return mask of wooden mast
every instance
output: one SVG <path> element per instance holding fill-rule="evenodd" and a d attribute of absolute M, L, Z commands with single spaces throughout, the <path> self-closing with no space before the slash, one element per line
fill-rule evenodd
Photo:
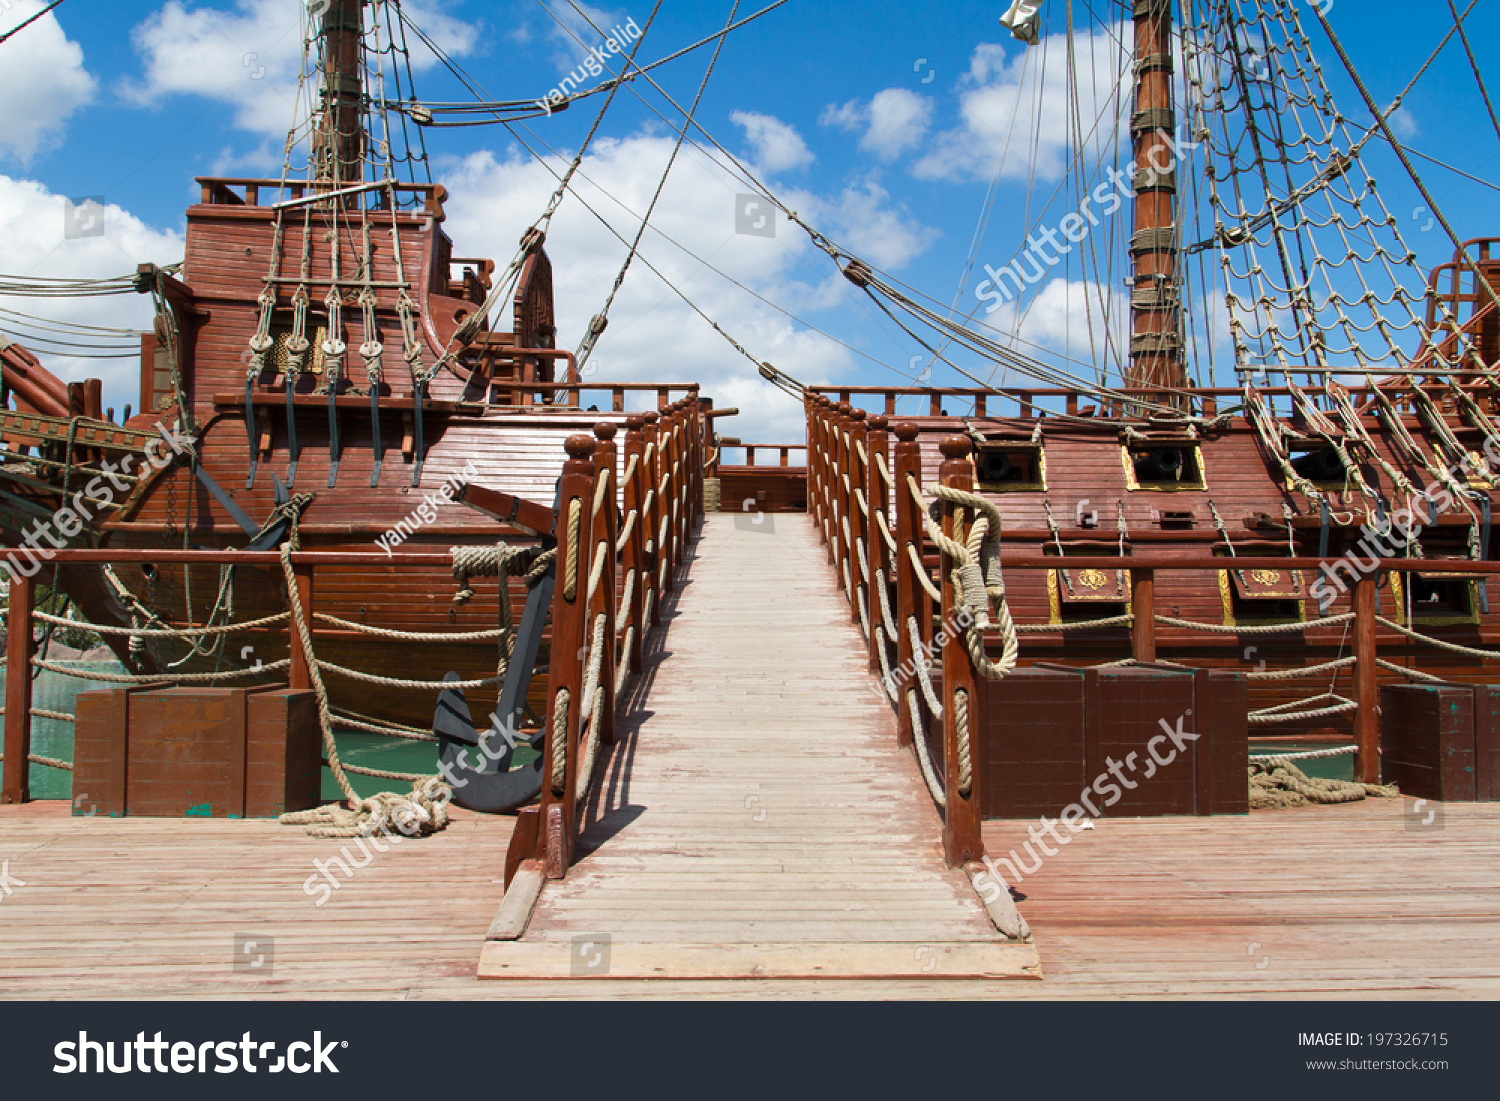
<path fill-rule="evenodd" d="M 1128 382 L 1139 387 L 1184 387 L 1188 385 L 1180 341 L 1180 292 L 1176 268 L 1175 200 L 1177 171 L 1173 141 L 1176 123 L 1173 93 L 1172 29 L 1174 0 L 1134 0 L 1136 91 L 1131 127 L 1134 162 L 1134 232 L 1130 241 L 1133 266 L 1131 364 Z"/>
<path fill-rule="evenodd" d="M 329 181 L 335 187 L 359 182 L 362 176 L 365 139 L 363 120 L 364 105 L 361 72 L 362 60 L 362 12 L 365 0 L 331 0 L 324 11 L 320 33 L 323 72 L 320 87 L 319 119 L 314 131 L 312 158 L 315 178 Z"/>

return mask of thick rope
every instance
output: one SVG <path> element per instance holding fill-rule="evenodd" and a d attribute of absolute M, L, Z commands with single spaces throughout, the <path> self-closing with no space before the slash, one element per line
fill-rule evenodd
<path fill-rule="evenodd" d="M 1245 674 L 1248 680 L 1268 681 L 1289 680 L 1315 675 L 1355 665 L 1358 659 L 1352 656 L 1306 667 L 1260 672 L 1252 672 Z"/>
<path fill-rule="evenodd" d="M 64 771 L 74 771 L 74 764 L 64 760 L 32 754 L 28 754 L 27 760 L 31 763 L 43 765 Z M 0 762 L 4 761 L 4 755 L 0 752 Z"/>
<path fill-rule="evenodd" d="M 1258 764 L 1282 761 L 1326 759 L 1357 753 L 1357 746 L 1349 745 L 1326 749 L 1295 752 L 1281 754 L 1253 755 L 1248 758 L 1252 764 Z"/>
<path fill-rule="evenodd" d="M 929 708 L 936 719 L 941 721 L 943 717 L 943 707 L 936 694 L 928 673 L 928 661 L 926 657 L 926 651 L 919 634 L 918 626 L 915 616 L 909 616 L 907 621 L 908 633 L 912 648 L 912 661 L 916 668 L 917 679 Z"/>
<path fill-rule="evenodd" d="M 35 667 L 67 676 L 109 683 L 127 684 L 161 682 L 196 683 L 263 675 L 289 667 L 288 659 L 261 665 L 258 669 L 229 670 L 212 673 L 186 674 L 173 672 L 169 674 L 115 674 L 72 668 L 38 658 L 32 658 L 29 663 Z"/>
<path fill-rule="evenodd" d="M 1486 659 L 1500 659 L 1500 652 L 1467 647 L 1425 635 L 1409 629 L 1390 619 L 1380 616 L 1375 616 L 1377 623 L 1409 638 L 1454 653 Z"/>
<path fill-rule="evenodd" d="M 1387 670 L 1410 678 L 1428 683 L 1448 685 L 1453 683 L 1445 678 L 1418 670 L 1401 666 L 1393 662 L 1377 658 L 1376 662 L 1378 666 Z"/>
<path fill-rule="evenodd" d="M 574 600 L 576 593 L 579 541 L 579 533 L 582 505 L 581 499 L 575 497 L 569 501 L 564 558 L 564 596 L 570 602 Z"/>
<path fill-rule="evenodd" d="M 1292 808 L 1317 804 L 1336 804 L 1360 801 L 1367 797 L 1398 798 L 1399 793 L 1394 785 L 1384 786 L 1310 777 L 1289 760 L 1274 760 L 1267 762 L 1252 761 L 1249 772 L 1250 792 L 1250 806 L 1252 810 Z"/>
<path fill-rule="evenodd" d="M 398 688 L 407 688 L 419 690 L 442 691 L 449 688 L 471 689 L 498 684 L 502 678 L 498 676 L 465 680 L 451 680 L 437 681 L 389 678 L 352 669 L 322 660 L 316 660 L 317 669 L 332 672 L 367 683 Z"/>
<path fill-rule="evenodd" d="M 552 762 L 550 786 L 553 796 L 561 798 L 565 791 L 565 776 L 566 768 L 568 715 L 571 696 L 569 689 L 562 686 L 554 696 L 551 748 Z"/>
<path fill-rule="evenodd" d="M 632 624 L 628 626 L 621 644 L 621 657 L 617 667 L 615 685 L 615 692 L 617 697 L 620 695 L 630 672 L 628 659 L 631 652 L 636 631 L 636 625 Z"/>
<path fill-rule="evenodd" d="M 931 599 L 940 604 L 942 600 L 941 590 L 933 583 L 925 565 L 914 544 L 908 542 L 907 550 L 916 578 Z"/>
<path fill-rule="evenodd" d="M 328 697 L 314 652 L 312 637 L 302 605 L 296 576 L 290 560 L 291 544 L 283 543 L 281 547 L 281 564 L 292 616 L 306 661 L 309 678 L 317 700 L 326 756 L 335 780 L 348 803 L 347 808 L 331 804 L 308 811 L 283 814 L 280 820 L 285 824 L 308 825 L 308 834 L 318 837 L 347 837 L 361 835 L 389 825 L 403 809 L 413 813 L 419 822 L 416 832 L 426 834 L 445 828 L 448 819 L 447 804 L 452 789 L 435 776 L 413 783 L 413 791 L 406 796 L 384 792 L 362 800 L 346 776 L 338 755 Z"/>
<path fill-rule="evenodd" d="M 211 627 L 153 630 L 98 625 L 39 612 L 33 612 L 33 618 L 45 622 L 63 626 L 84 628 L 92 633 L 103 635 L 130 636 L 136 638 L 185 638 L 224 634 L 263 627 L 287 620 L 290 613 L 282 613 L 256 620 Z"/>
<path fill-rule="evenodd" d="M 449 633 L 427 632 L 408 632 L 376 627 L 347 620 L 323 613 L 314 613 L 314 619 L 339 627 L 379 637 L 408 641 L 425 642 L 461 642 L 487 640 L 501 637 L 509 632 L 506 628 L 467 632 Z"/>
<path fill-rule="evenodd" d="M 603 719 L 604 692 L 600 683 L 603 659 L 606 616 L 602 613 L 596 616 L 590 659 L 583 689 L 583 715 L 587 725 L 587 734 L 581 747 L 582 757 L 575 784 L 575 803 L 582 804 L 586 798 L 592 779 L 597 756 Z"/>
<path fill-rule="evenodd" d="M 1041 633 L 1091 629 L 1099 629 L 1131 626 L 1134 621 L 1134 614 L 1129 613 L 1118 616 L 1099 619 L 1041 624 L 1016 625 L 1014 629 L 1019 634 Z"/>
<path fill-rule="evenodd" d="M 936 775 L 930 755 L 926 735 L 923 729 L 920 716 L 920 709 L 915 689 L 907 688 L 906 700 L 911 719 L 914 742 L 921 772 L 931 797 L 940 809 L 946 810 L 947 805 L 946 794 Z"/>
<path fill-rule="evenodd" d="M 1252 712 L 1247 717 L 1250 724 L 1271 724 L 1287 722 L 1294 722 L 1335 715 L 1357 710 L 1358 704 L 1332 693 L 1326 693 L 1306 700 L 1296 701 Z M 1325 699 L 1339 701 L 1326 707 L 1311 710 L 1291 712 L 1286 709 L 1319 701 Z"/>
<path fill-rule="evenodd" d="M 968 704 L 968 691 L 963 689 L 955 689 L 952 697 L 957 738 L 958 774 L 958 789 L 961 796 L 968 797 L 972 789 L 972 769 Z"/>
<path fill-rule="evenodd" d="M 1287 623 L 1250 626 L 1234 626 L 1196 622 L 1158 614 L 1153 617 L 1157 623 L 1188 629 L 1221 634 L 1269 635 L 1300 632 L 1312 628 L 1339 625 L 1350 622 L 1355 618 L 1353 612 L 1312 620 Z"/>

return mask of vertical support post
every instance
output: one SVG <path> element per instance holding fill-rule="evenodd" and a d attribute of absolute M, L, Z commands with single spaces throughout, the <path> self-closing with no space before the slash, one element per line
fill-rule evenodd
<path fill-rule="evenodd" d="M 641 463 L 643 500 L 649 498 L 651 507 L 642 509 L 640 521 L 644 525 L 643 542 L 642 582 L 648 584 L 655 595 L 650 622 L 643 624 L 643 630 L 660 622 L 662 597 L 658 580 L 662 548 L 658 545 L 661 508 L 661 495 L 658 489 L 661 457 L 659 413 L 649 411 L 643 415 L 644 427 L 642 431 L 643 448 L 649 451 L 649 458 Z"/>
<path fill-rule="evenodd" d="M 312 686 L 308 658 L 294 624 L 288 623 L 290 650 L 289 687 L 294 690 L 309 690 Z M 296 586 L 296 598 L 299 602 L 310 633 L 315 631 L 313 616 L 314 586 L 312 565 L 294 564 L 293 569 Z"/>
<path fill-rule="evenodd" d="M 644 552 L 645 533 L 649 520 L 642 508 L 649 475 L 644 462 L 643 417 L 630 416 L 626 422 L 625 462 L 628 467 L 633 457 L 636 462 L 636 473 L 623 487 L 623 509 L 627 519 L 633 510 L 636 514 L 636 521 L 624 549 L 623 569 L 627 578 L 634 571 L 635 581 L 629 606 L 625 610 L 626 626 L 633 625 L 636 630 L 627 654 L 623 658 L 632 672 L 639 673 L 642 669 L 643 642 L 646 628 L 642 621 L 645 591 L 648 583 Z"/>
<path fill-rule="evenodd" d="M 1355 714 L 1354 729 L 1357 751 L 1355 763 L 1355 779 L 1364 783 L 1378 783 L 1380 770 L 1379 747 L 1378 691 L 1375 605 L 1377 573 L 1361 574 L 1355 584 L 1353 600 L 1354 610 L 1355 701 L 1358 706 Z"/>
<path fill-rule="evenodd" d="M 809 393 L 804 400 L 807 412 L 808 454 L 808 500 L 818 534 L 823 542 L 827 543 L 827 517 L 824 496 L 825 492 L 826 436 L 824 421 L 824 400 L 821 395 Z"/>
<path fill-rule="evenodd" d="M 617 514 L 616 509 L 618 467 L 614 439 L 617 433 L 616 424 L 603 420 L 594 426 L 596 480 L 608 479 L 606 492 L 598 514 L 593 517 L 590 570 L 594 569 L 593 554 L 603 554 L 604 562 L 599 589 L 593 606 L 588 609 L 587 632 L 591 642 L 595 617 L 602 612 L 605 616 L 604 651 L 598 691 L 604 693 L 600 745 L 613 744 L 615 729 L 615 675 L 617 667 L 618 639 L 616 571 Z"/>
<path fill-rule="evenodd" d="M 959 867 L 969 861 L 982 858 L 984 850 L 980 831 L 981 735 L 979 730 L 981 711 L 974 668 L 969 657 L 962 629 L 957 626 L 958 610 L 952 578 L 955 564 L 947 554 L 942 555 L 942 627 L 937 637 L 942 643 L 943 738 L 944 782 L 947 803 L 944 815 L 944 854 L 949 867 Z M 966 436 L 948 436 L 940 443 L 943 460 L 939 472 L 941 485 L 964 491 L 973 491 L 972 467 L 968 459 L 972 446 Z M 942 530 L 950 538 L 955 538 L 955 513 L 960 506 L 944 501 L 942 507 Z"/>
<path fill-rule="evenodd" d="M 841 402 L 833 426 L 835 437 L 833 453 L 836 457 L 836 467 L 833 473 L 832 493 L 834 504 L 834 522 L 831 538 L 835 548 L 834 561 L 836 576 L 841 586 L 846 572 L 852 568 L 852 539 L 846 531 L 849 521 L 849 510 L 852 504 L 848 490 L 848 475 L 850 468 L 849 428 L 852 421 L 852 407 L 846 402 Z M 853 598 L 852 574 L 845 596 L 852 603 Z"/>
<path fill-rule="evenodd" d="M 595 472 L 591 459 L 596 441 L 586 435 L 573 435 L 564 442 L 569 459 L 564 464 L 560 488 L 559 543 L 553 604 L 542 778 L 538 856 L 544 859 L 547 878 L 564 879 L 571 862 L 576 817 L 575 793 L 584 670 L 579 654 L 584 644 L 588 564 L 589 516 Z M 564 729 L 559 730 L 556 724 L 560 696 L 565 689 L 569 698 Z M 569 518 L 576 503 L 581 521 L 576 539 L 569 537 Z M 555 769 L 556 737 L 563 737 L 561 775 Z"/>
<path fill-rule="evenodd" d="M 32 697 L 31 660 L 33 649 L 33 614 L 35 603 L 35 582 L 12 571 L 10 578 L 6 647 L 6 694 L 5 698 L 3 784 L 0 788 L 0 803 L 15 804 L 30 802 L 29 779 L 30 733 Z"/>
<path fill-rule="evenodd" d="M 697 386 L 690 390 L 688 412 L 690 455 L 691 461 L 689 465 L 690 489 L 688 505 L 688 533 L 695 531 L 703 516 L 703 489 L 705 456 L 703 434 L 705 420 Z"/>
<path fill-rule="evenodd" d="M 868 554 L 868 521 L 859 508 L 859 496 L 863 494 L 865 471 L 859 457 L 859 444 L 864 443 L 867 431 L 864 421 L 866 415 L 863 410 L 853 409 L 848 433 L 847 460 L 848 483 L 845 493 L 850 536 L 846 550 L 850 576 L 850 621 L 857 625 L 861 623 L 861 608 L 860 585 L 865 584 L 863 570 L 868 569 L 867 557 L 862 563 L 859 547 L 862 538 L 865 542 Z M 864 595 L 868 599 L 868 584 Z"/>
<path fill-rule="evenodd" d="M 664 408 L 658 447 L 661 457 L 662 476 L 659 482 L 662 513 L 665 522 L 665 533 L 661 538 L 661 556 L 667 567 L 660 579 L 663 593 L 674 591 L 675 585 L 675 571 L 678 563 L 676 518 L 679 493 L 679 478 L 673 472 L 678 462 L 678 449 L 680 420 L 676 403 L 671 403 Z"/>
<path fill-rule="evenodd" d="M 867 609 L 870 626 L 868 669 L 879 676 L 884 671 L 880 662 L 884 620 L 881 612 L 882 586 L 892 577 L 892 564 L 882 528 L 886 521 L 880 517 L 890 515 L 885 483 L 880 474 L 879 456 L 885 455 L 888 447 L 888 419 L 883 414 L 870 417 L 867 444 L 866 497 L 869 510 L 867 550 L 870 572 Z"/>
<path fill-rule="evenodd" d="M 1131 630 L 1133 658 L 1139 663 L 1148 664 L 1156 661 L 1156 643 L 1154 609 L 1155 570 L 1150 569 L 1131 569 L 1132 591 L 1131 608 L 1134 618 Z"/>
<path fill-rule="evenodd" d="M 916 656 L 907 622 L 915 617 L 920 638 L 925 639 L 931 620 L 931 600 L 914 576 L 908 548 L 914 548 L 920 558 L 924 538 L 921 520 L 907 485 L 908 477 L 921 484 L 921 459 L 917 425 L 910 422 L 900 422 L 894 427 L 898 442 L 895 446 L 893 504 L 896 516 L 897 561 L 893 569 L 898 580 L 897 595 L 898 672 L 893 686 L 897 694 L 898 745 L 912 745 L 914 732 L 910 713 L 906 703 L 906 689 L 911 686 L 911 674 L 905 671 L 915 668 Z M 919 692 L 917 704 L 923 716 L 927 715 L 926 705 Z M 926 660 L 925 651 L 920 658 Z"/>

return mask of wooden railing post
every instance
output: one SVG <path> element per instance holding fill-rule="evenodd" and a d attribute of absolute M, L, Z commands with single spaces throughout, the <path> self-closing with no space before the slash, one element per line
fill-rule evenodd
<path fill-rule="evenodd" d="M 838 406 L 838 414 L 833 425 L 835 436 L 833 452 L 836 458 L 836 466 L 833 472 L 832 493 L 834 504 L 832 539 L 835 546 L 834 566 L 839 582 L 844 588 L 847 601 L 853 603 L 852 552 L 852 537 L 849 532 L 849 513 L 852 503 L 847 487 L 850 465 L 849 427 L 852 422 L 852 407 L 845 401 Z M 843 583 L 847 574 L 849 578 L 848 584 Z"/>
<path fill-rule="evenodd" d="M 808 434 L 808 500 L 819 538 L 826 544 L 828 540 L 826 494 L 827 436 L 825 422 L 825 400 L 821 395 L 808 394 L 806 399 Z"/>
<path fill-rule="evenodd" d="M 1156 634 L 1154 590 L 1155 571 L 1151 569 L 1133 569 L 1131 573 L 1132 583 L 1131 608 L 1134 619 L 1131 627 L 1132 655 L 1138 663 L 1149 664 L 1156 661 Z"/>
<path fill-rule="evenodd" d="M 591 644 L 594 619 L 602 612 L 605 616 L 604 655 L 602 660 L 598 690 L 604 694 L 600 745 L 613 744 L 615 727 L 615 682 L 619 628 L 617 617 L 616 555 L 617 515 L 616 509 L 618 468 L 614 440 L 618 429 L 613 422 L 601 421 L 594 426 L 596 442 L 594 457 L 597 479 L 607 479 L 607 487 L 599 512 L 593 517 L 590 569 L 594 568 L 593 555 L 603 554 L 604 562 L 599 588 L 593 606 L 588 609 L 588 638 Z"/>
<path fill-rule="evenodd" d="M 845 493 L 847 504 L 850 536 L 847 547 L 850 576 L 850 618 L 852 623 L 860 624 L 864 617 L 863 613 L 869 590 L 864 577 L 864 571 L 868 570 L 868 559 L 861 557 L 860 548 L 862 538 L 866 545 L 866 556 L 869 535 L 867 518 L 859 509 L 859 498 L 863 493 L 865 477 L 864 465 L 859 458 L 859 445 L 864 445 L 867 431 L 864 421 L 866 413 L 855 408 L 850 414 L 849 441 L 846 451 L 849 483 Z M 861 596 L 861 585 L 865 585 L 864 600 Z"/>
<path fill-rule="evenodd" d="M 571 863 L 575 821 L 575 793 L 584 670 L 579 651 L 585 645 L 589 554 L 590 513 L 595 473 L 591 459 L 596 441 L 587 435 L 573 435 L 564 442 L 569 461 L 564 463 L 560 486 L 559 543 L 553 606 L 543 761 L 538 857 L 544 858 L 547 878 L 563 879 Z M 556 722 L 562 693 L 568 696 L 565 727 L 559 732 Z M 558 734 L 563 738 L 561 776 L 557 773 L 554 762 Z M 580 520 L 577 539 L 569 538 L 570 521 L 576 507 Z"/>
<path fill-rule="evenodd" d="M 679 559 L 678 523 L 680 511 L 680 412 L 677 403 L 673 402 L 664 409 L 659 449 L 662 453 L 662 467 L 661 496 L 662 514 L 666 521 L 665 535 L 662 539 L 662 551 L 666 568 L 661 580 L 663 593 L 675 590 L 675 573 Z"/>
<path fill-rule="evenodd" d="M 946 554 L 941 555 L 942 619 L 938 638 L 942 643 L 943 749 L 946 808 L 943 816 L 945 857 L 950 868 L 981 858 L 984 852 L 980 829 L 980 782 L 983 771 L 982 707 L 977 692 L 975 671 L 966 646 L 964 630 L 958 625 L 958 609 L 952 578 L 955 562 Z M 940 484 L 954 489 L 973 492 L 972 467 L 968 458 L 972 445 L 966 436 L 949 436 L 941 442 Z M 955 537 L 955 513 L 958 506 L 946 501 L 942 502 L 942 530 L 950 539 Z"/>
<path fill-rule="evenodd" d="M 865 476 L 865 490 L 868 509 L 867 526 L 867 552 L 870 574 L 867 596 L 867 612 L 870 625 L 870 636 L 868 640 L 869 670 L 878 675 L 883 674 L 881 647 L 885 646 L 881 602 L 886 595 L 881 589 L 892 575 L 889 553 L 882 526 L 886 522 L 880 517 L 889 515 L 885 481 L 880 477 L 878 456 L 886 455 L 888 419 L 882 414 L 869 418 L 866 451 L 868 461 Z"/>
<path fill-rule="evenodd" d="M 624 610 L 626 617 L 625 628 L 636 627 L 628 649 L 623 658 L 632 672 L 639 673 L 642 669 L 643 643 L 646 627 L 642 620 L 646 586 L 650 583 L 645 566 L 644 545 L 646 528 L 649 520 L 642 509 L 648 476 L 644 463 L 643 417 L 637 415 L 626 418 L 625 462 L 628 467 L 633 457 L 636 463 L 636 472 L 623 487 L 623 511 L 627 519 L 633 511 L 637 518 L 624 548 L 623 569 L 627 579 L 634 573 L 634 582 L 628 607 Z"/>
<path fill-rule="evenodd" d="M 290 652 L 289 685 L 292 690 L 309 690 L 312 686 L 307 656 L 303 648 L 299 634 L 294 625 L 289 625 Z M 310 634 L 315 632 L 313 613 L 314 587 L 313 566 L 293 564 L 297 592 L 296 597 L 300 606 Z"/>
<path fill-rule="evenodd" d="M 650 459 L 642 462 L 642 486 L 643 500 L 649 496 L 651 507 L 642 509 L 641 522 L 645 524 L 643 543 L 643 579 L 647 581 L 654 596 L 649 623 L 643 621 L 643 630 L 660 622 L 662 598 L 659 580 L 662 549 L 659 545 L 660 539 L 661 494 L 658 489 L 661 459 L 659 413 L 649 411 L 643 415 L 642 443 L 650 452 Z"/>
<path fill-rule="evenodd" d="M 898 745 L 910 745 L 914 735 L 911 715 L 906 703 L 906 690 L 913 684 L 911 670 L 915 668 L 916 656 L 908 626 L 909 619 L 915 618 L 920 636 L 924 641 L 930 629 L 932 611 L 930 598 L 915 578 L 908 548 L 915 548 L 920 560 L 924 537 L 921 517 L 907 487 L 908 476 L 921 485 L 921 457 L 917 426 L 909 422 L 899 422 L 894 429 L 898 442 L 895 447 L 893 480 L 895 500 L 897 555 L 895 574 L 898 580 L 897 597 L 898 669 L 893 687 L 897 693 Z M 918 692 L 917 705 L 925 723 L 929 717 L 925 701 Z"/>
<path fill-rule="evenodd" d="M 1356 661 L 1354 669 L 1356 709 L 1354 719 L 1354 732 L 1356 745 L 1355 780 L 1365 783 L 1379 783 L 1380 765 L 1379 755 L 1378 682 L 1375 597 L 1378 572 L 1360 575 L 1355 584 L 1353 598 L 1353 610 L 1355 615 L 1353 651 Z"/>
<path fill-rule="evenodd" d="M 30 802 L 29 768 L 32 695 L 31 662 L 33 651 L 33 615 L 35 603 L 35 585 L 33 580 L 11 570 L 10 574 L 6 645 L 6 692 L 5 701 L 3 783 L 0 787 L 0 803 L 14 804 Z"/>

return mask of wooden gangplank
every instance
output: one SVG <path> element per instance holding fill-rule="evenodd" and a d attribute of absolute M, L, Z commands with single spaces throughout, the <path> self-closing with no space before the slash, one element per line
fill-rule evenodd
<path fill-rule="evenodd" d="M 810 521 L 802 514 L 761 515 L 709 514 L 677 591 L 666 606 L 667 631 L 656 642 L 633 699 L 622 702 L 621 734 L 582 833 L 581 855 L 564 880 L 548 881 L 522 939 L 485 943 L 479 977 L 516 979 L 955 978 L 1041 977 L 1036 948 L 999 935 L 964 872 L 944 867 L 940 824 L 909 751 L 897 748 L 893 720 L 866 668 L 865 648 L 831 579 Z"/>

